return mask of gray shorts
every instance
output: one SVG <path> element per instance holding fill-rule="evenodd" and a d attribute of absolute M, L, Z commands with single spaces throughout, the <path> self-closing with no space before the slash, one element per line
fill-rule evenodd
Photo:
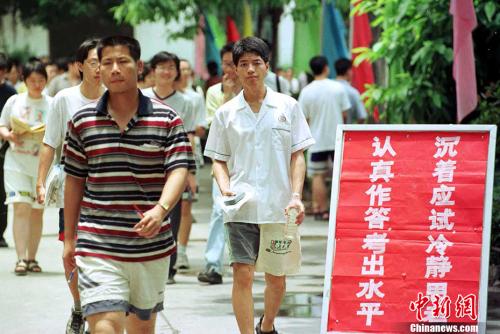
<path fill-rule="evenodd" d="M 229 222 L 224 224 L 225 226 L 225 234 L 228 247 L 230 264 L 237 263 L 255 265 L 259 253 L 260 239 L 260 228 L 258 224 L 234 222 Z"/>

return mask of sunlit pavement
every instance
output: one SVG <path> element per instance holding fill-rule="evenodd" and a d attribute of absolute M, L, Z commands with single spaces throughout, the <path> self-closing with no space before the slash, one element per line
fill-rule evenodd
<path fill-rule="evenodd" d="M 12 236 L 12 226 L 10 222 L 6 235 L 10 248 L 0 250 L 0 333 L 64 333 L 72 302 L 64 277 L 61 259 L 62 243 L 57 240 L 57 210 L 49 209 L 45 212 L 44 235 L 41 241 L 38 259 L 43 270 L 42 274 L 32 274 L 22 277 L 15 276 L 13 272 L 16 259 Z M 203 168 L 200 174 L 200 200 L 195 204 L 193 212 L 198 223 L 193 224 L 192 236 L 187 250 L 192 270 L 176 275 L 177 284 L 167 286 L 166 290 L 165 309 L 157 319 L 157 333 L 180 333 L 193 334 L 238 333 L 236 322 L 232 313 L 230 269 L 227 265 L 223 284 L 210 286 L 199 283 L 196 276 L 204 267 L 203 253 L 208 232 L 208 226 L 211 208 L 209 168 Z M 287 293 L 279 316 L 275 324 L 280 334 L 294 333 L 298 334 L 319 333 L 326 247 L 327 222 L 315 222 L 308 218 L 302 228 L 303 265 L 300 274 L 289 278 L 287 282 Z M 254 288 L 256 322 L 263 311 L 264 276 L 257 273 Z"/>

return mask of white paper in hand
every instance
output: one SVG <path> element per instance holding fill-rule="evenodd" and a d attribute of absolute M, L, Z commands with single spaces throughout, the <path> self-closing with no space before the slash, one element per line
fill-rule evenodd
<path fill-rule="evenodd" d="M 45 206 L 48 207 L 62 208 L 64 204 L 64 189 L 65 173 L 62 165 L 56 164 L 51 167 L 51 168 L 48 174 L 45 185 L 46 192 L 45 199 Z"/>
<path fill-rule="evenodd" d="M 219 204 L 224 212 L 229 218 L 233 216 L 243 205 L 254 198 L 254 192 L 253 188 L 249 185 L 245 183 L 240 183 L 238 186 L 231 190 L 237 195 L 231 196 L 222 196 L 218 198 Z"/>

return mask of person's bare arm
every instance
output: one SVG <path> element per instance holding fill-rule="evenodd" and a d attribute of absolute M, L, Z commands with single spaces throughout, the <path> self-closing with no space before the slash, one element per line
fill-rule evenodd
<path fill-rule="evenodd" d="M 40 158 L 38 170 L 37 185 L 36 183 L 37 202 L 40 204 L 44 204 L 46 191 L 45 186 L 46 179 L 51 165 L 54 159 L 55 153 L 55 149 L 52 147 L 44 143 L 41 147 L 40 154 Z"/>
<path fill-rule="evenodd" d="M 0 137 L 4 140 L 11 142 L 17 145 L 21 145 L 22 144 L 22 140 L 20 139 L 18 135 L 17 135 L 11 130 L 4 125 L 1 125 L 0 128 Z"/>
<path fill-rule="evenodd" d="M 142 219 L 134 226 L 134 230 L 141 236 L 147 238 L 151 238 L 157 235 L 160 231 L 161 225 L 165 218 L 177 202 L 184 191 L 188 174 L 187 168 L 177 168 L 167 173 L 167 180 L 162 191 L 159 201 L 162 205 L 158 204 L 144 213 Z M 163 208 L 168 207 L 168 211 Z"/>
<path fill-rule="evenodd" d="M 213 159 L 213 165 L 212 165 L 214 176 L 221 192 L 222 196 L 231 196 L 235 194 L 230 190 L 230 182 L 229 173 L 226 161 L 217 160 Z"/>
<path fill-rule="evenodd" d="M 298 151 L 293 153 L 291 157 L 291 172 L 292 190 L 291 199 L 288 205 L 285 210 L 285 213 L 288 213 L 288 209 L 295 208 L 299 211 L 297 218 L 297 224 L 301 224 L 304 218 L 304 206 L 301 200 L 301 196 L 305 177 L 306 165 L 303 150 Z"/>
<path fill-rule="evenodd" d="M 80 208 L 83 197 L 86 178 L 80 178 L 69 175 L 67 175 L 65 180 L 64 201 L 64 240 L 63 261 L 65 270 L 67 275 L 72 271 L 73 271 L 76 265 L 74 257 L 76 241 L 76 228 L 78 223 L 80 212 Z"/>

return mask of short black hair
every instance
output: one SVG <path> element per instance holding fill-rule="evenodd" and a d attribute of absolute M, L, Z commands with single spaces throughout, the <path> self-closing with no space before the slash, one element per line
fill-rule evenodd
<path fill-rule="evenodd" d="M 348 70 L 352 68 L 352 61 L 348 59 L 344 58 L 340 58 L 334 64 L 337 75 L 344 75 L 346 74 Z"/>
<path fill-rule="evenodd" d="M 309 62 L 309 65 L 314 76 L 315 75 L 320 75 L 328 65 L 328 59 L 324 56 L 316 56 L 312 58 L 311 58 Z"/>
<path fill-rule="evenodd" d="M 91 38 L 86 40 L 81 43 L 76 52 L 75 57 L 76 61 L 82 63 L 87 59 L 88 55 L 88 54 L 91 50 L 96 48 L 99 41 L 99 40 L 95 38 Z"/>
<path fill-rule="evenodd" d="M 180 77 L 180 61 L 177 55 L 176 54 L 165 51 L 161 51 L 154 55 L 150 61 L 151 69 L 155 70 L 158 64 L 170 61 L 174 62 L 176 68 L 177 74 L 175 80 L 178 80 Z"/>
<path fill-rule="evenodd" d="M 0 70 L 5 70 L 7 69 L 8 61 L 7 56 L 3 53 L 0 52 Z"/>
<path fill-rule="evenodd" d="M 60 57 L 55 60 L 55 65 L 57 66 L 58 70 L 63 70 L 61 71 L 66 72 L 68 71 L 68 67 L 69 59 L 66 57 Z"/>
<path fill-rule="evenodd" d="M 139 42 L 134 38 L 126 36 L 120 35 L 115 36 L 110 36 L 103 38 L 98 42 L 97 47 L 97 52 L 99 60 L 103 59 L 102 58 L 102 52 L 105 47 L 120 46 L 125 46 L 127 47 L 132 58 L 136 61 L 140 60 L 141 50 Z"/>
<path fill-rule="evenodd" d="M 143 82 L 145 80 L 146 76 L 150 73 L 152 69 L 151 70 L 151 65 L 149 63 L 145 62 L 143 68 L 142 73 L 138 74 L 138 81 Z"/>
<path fill-rule="evenodd" d="M 232 53 L 235 43 L 233 42 L 229 42 L 222 47 L 220 51 L 220 56 L 222 60 L 224 54 L 230 52 Z"/>
<path fill-rule="evenodd" d="M 9 72 L 12 68 L 13 67 L 19 68 L 21 65 L 21 63 L 19 59 L 15 58 L 8 58 L 7 63 L 7 70 L 9 70 Z"/>
<path fill-rule="evenodd" d="M 261 57 L 266 64 L 269 60 L 269 55 L 270 51 L 268 46 L 262 39 L 255 37 L 247 37 L 240 40 L 234 45 L 233 52 L 233 61 L 235 65 L 238 65 L 239 59 L 246 53 L 252 53 L 257 55 Z"/>
<path fill-rule="evenodd" d="M 219 67 L 217 63 L 218 62 L 213 61 L 209 61 L 207 64 L 207 70 L 211 77 L 212 76 L 216 76 L 218 75 Z"/>
<path fill-rule="evenodd" d="M 33 61 L 35 62 L 30 62 L 26 63 L 23 67 L 22 76 L 23 74 L 23 80 L 25 80 L 33 73 L 37 73 L 45 77 L 46 81 L 48 77 L 45 68 L 44 64 L 43 64 L 39 61 Z"/>

